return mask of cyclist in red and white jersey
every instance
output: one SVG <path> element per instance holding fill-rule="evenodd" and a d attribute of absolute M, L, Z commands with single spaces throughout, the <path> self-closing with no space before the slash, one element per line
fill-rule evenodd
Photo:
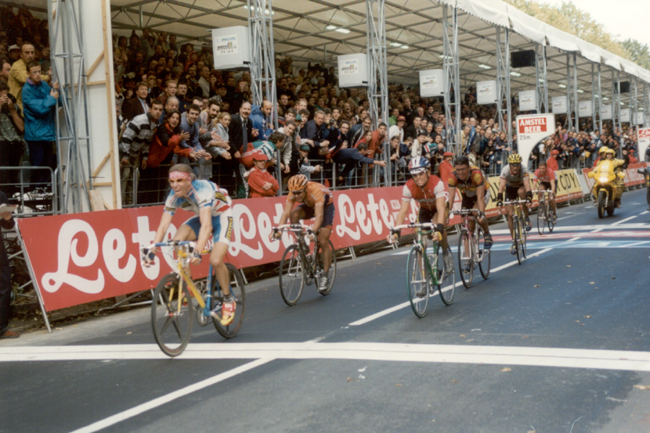
<path fill-rule="evenodd" d="M 538 168 L 534 173 L 534 179 L 537 183 L 537 190 L 549 190 L 553 192 L 549 196 L 553 212 L 552 217 L 555 221 L 556 217 L 556 203 L 555 199 L 556 189 L 556 175 L 555 171 L 547 167 L 547 163 L 544 161 L 540 161 Z M 538 200 L 541 200 L 543 193 L 539 192 L 538 195 Z"/>
<path fill-rule="evenodd" d="M 436 224 L 433 236 L 433 241 L 439 241 L 443 249 L 443 255 L 446 273 L 454 270 L 453 258 L 448 246 L 446 232 L 444 228 L 447 193 L 444 187 L 444 183 L 436 176 L 431 174 L 431 163 L 426 158 L 420 157 L 411 158 L 408 169 L 413 177 L 404 184 L 402 196 L 402 204 L 397 216 L 395 225 L 398 226 L 404 223 L 410 207 L 411 200 L 418 202 L 420 206 L 418 216 L 418 223 L 425 223 L 431 222 Z M 388 238 L 391 243 L 397 241 L 400 233 L 396 233 Z"/>

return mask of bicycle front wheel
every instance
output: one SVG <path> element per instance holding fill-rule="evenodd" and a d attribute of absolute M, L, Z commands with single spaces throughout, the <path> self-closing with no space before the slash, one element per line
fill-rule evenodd
<path fill-rule="evenodd" d="M 305 284 L 305 276 L 300 255 L 299 249 L 297 244 L 293 244 L 286 249 L 281 260 L 279 274 L 279 285 L 282 298 L 287 305 L 291 306 L 295 305 L 300 298 Z"/>
<path fill-rule="evenodd" d="M 432 267 L 434 267 L 434 272 L 439 275 L 438 292 L 443 303 L 448 306 L 452 304 L 455 292 L 456 280 L 455 269 L 446 269 L 444 264 L 443 247 L 438 243 L 436 253 L 436 259 L 435 266 L 432 262 Z M 448 253 L 451 254 L 451 250 L 447 249 Z"/>
<path fill-rule="evenodd" d="M 543 235 L 545 230 L 546 224 L 547 215 L 546 214 L 546 207 L 544 202 L 540 201 L 537 211 L 537 227 L 539 235 Z"/>
<path fill-rule="evenodd" d="M 328 295 L 331 291 L 333 287 L 336 276 L 336 252 L 331 241 L 328 241 L 331 253 L 331 261 L 328 273 L 326 275 L 328 279 L 329 283 L 328 287 L 324 290 L 319 290 L 319 293 L 323 296 Z M 323 251 L 322 247 L 319 243 L 317 259 L 315 270 L 316 275 L 320 277 L 325 276 L 323 269 L 323 256 L 322 258 Z"/>
<path fill-rule="evenodd" d="M 514 244 L 515 244 L 517 260 L 520 266 L 522 262 L 521 243 L 521 223 L 517 218 L 513 218 L 513 226 Z"/>
<path fill-rule="evenodd" d="M 469 289 L 471 286 L 473 279 L 474 268 L 475 264 L 472 255 L 472 246 L 471 244 L 472 240 L 469 232 L 463 230 L 458 241 L 458 260 L 461 279 L 465 287 Z"/>
<path fill-rule="evenodd" d="M 555 216 L 551 216 L 551 208 L 550 203 L 547 209 L 547 220 L 549 232 L 551 232 L 552 233 L 556 223 L 556 217 L 554 213 L 553 215 Z"/>
<path fill-rule="evenodd" d="M 240 271 L 233 264 L 226 263 L 229 272 L 229 276 L 231 296 L 235 299 L 236 306 L 235 309 L 235 316 L 231 323 L 227 325 L 222 325 L 218 318 L 213 317 L 213 323 L 218 333 L 223 337 L 227 339 L 235 337 L 244 322 L 246 302 L 245 285 Z M 215 301 L 215 305 L 221 305 L 224 297 L 223 291 L 218 287 L 218 283 L 215 276 L 213 276 L 213 298 Z"/>
<path fill-rule="evenodd" d="M 425 316 L 428 303 L 429 293 L 429 279 L 427 276 L 428 271 L 425 264 L 422 249 L 418 246 L 414 246 L 410 251 L 407 262 L 407 283 L 408 295 L 411 307 L 415 315 L 420 318 Z"/>
<path fill-rule="evenodd" d="M 154 337 L 161 350 L 168 356 L 173 357 L 180 355 L 184 350 L 189 342 L 192 330 L 193 316 L 192 298 L 185 284 L 181 284 L 181 279 L 173 273 L 162 278 L 155 289 L 151 306 L 151 318 Z"/>
<path fill-rule="evenodd" d="M 485 248 L 485 234 L 482 228 L 480 226 L 478 229 L 478 249 L 477 253 L 479 270 L 483 278 L 486 280 L 489 278 L 491 263 L 491 251 Z"/>
<path fill-rule="evenodd" d="M 521 249 L 522 255 L 525 260 L 526 256 L 527 236 L 528 235 L 523 223 L 521 224 L 520 225 L 520 231 Z"/>

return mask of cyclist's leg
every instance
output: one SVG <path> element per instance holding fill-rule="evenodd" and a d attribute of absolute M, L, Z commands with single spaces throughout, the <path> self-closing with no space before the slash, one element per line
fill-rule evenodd
<path fill-rule="evenodd" d="M 186 241 L 196 241 L 200 227 L 200 219 L 198 216 L 194 216 L 185 221 L 179 228 L 173 238 L 173 240 Z M 191 270 L 189 264 L 184 270 L 191 279 Z"/>
<path fill-rule="evenodd" d="M 290 221 L 292 224 L 296 224 L 300 222 L 302 220 L 307 218 L 306 214 L 308 209 L 312 209 L 303 204 L 298 206 L 293 209 L 290 215 Z"/>
<path fill-rule="evenodd" d="M 224 294 L 224 297 L 229 297 L 230 293 L 230 283 L 229 272 L 223 260 L 226 255 L 232 234 L 233 219 L 230 210 L 218 216 L 212 218 L 213 232 L 213 247 L 210 256 L 210 263 L 214 269 L 217 280 Z"/>
<path fill-rule="evenodd" d="M 332 251 L 329 244 L 329 240 L 333 225 L 335 209 L 333 204 L 325 205 L 323 212 L 324 212 L 323 219 L 319 233 L 319 242 L 322 248 L 323 254 L 323 270 L 326 274 L 329 271 L 332 259 Z"/>
<path fill-rule="evenodd" d="M 526 194 L 524 186 L 522 185 L 518 190 L 518 195 L 520 199 L 525 200 L 526 198 Z M 523 211 L 526 218 L 528 220 L 529 215 L 529 211 L 528 206 L 524 206 L 526 205 L 522 206 Z"/>

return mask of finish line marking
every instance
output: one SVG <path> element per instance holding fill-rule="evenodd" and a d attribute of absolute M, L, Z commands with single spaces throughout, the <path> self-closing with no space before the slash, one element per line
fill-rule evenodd
<path fill-rule="evenodd" d="M 139 345 L 55 346 L 26 347 L 16 346 L 4 348 L 0 356 L 1 362 L 32 361 L 48 361 L 137 360 L 166 359 L 171 363 L 177 360 L 253 359 L 253 361 L 127 411 L 133 416 L 170 401 L 275 360 L 283 359 L 304 360 L 315 359 L 439 363 L 511 365 L 632 371 L 650 371 L 650 352 L 536 347 L 452 345 L 361 342 L 320 343 L 212 343 L 190 344 L 181 356 L 171 361 L 164 355 L 155 344 Z M 97 430 L 76 430 L 87 432 Z"/>
<path fill-rule="evenodd" d="M 410 306 L 410 302 L 405 302 L 379 312 L 349 324 L 348 326 L 360 326 L 399 310 Z M 515 265 L 519 262 L 515 260 L 511 262 L 490 270 L 491 274 Z M 552 250 L 549 248 L 537 252 L 528 256 L 526 260 L 540 255 Z M 462 281 L 455 283 L 454 287 L 462 286 Z M 451 286 L 447 286 L 441 290 L 445 291 L 450 290 Z M 429 297 L 434 296 L 439 293 L 437 291 Z"/>

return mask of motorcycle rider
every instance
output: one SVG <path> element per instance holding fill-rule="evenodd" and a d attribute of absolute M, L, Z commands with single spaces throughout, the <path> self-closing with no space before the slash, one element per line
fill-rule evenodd
<path fill-rule="evenodd" d="M 629 164 L 624 160 L 615 158 L 615 150 L 607 148 L 604 153 L 604 159 L 602 159 L 598 162 L 598 166 L 594 169 L 597 170 L 600 165 L 604 163 L 612 163 L 614 167 L 614 172 L 616 173 L 626 169 Z M 615 200 L 615 207 L 620 209 L 621 205 L 621 198 L 625 187 L 624 180 L 616 176 L 614 196 Z M 597 206 L 597 197 L 595 197 L 596 204 Z"/>

